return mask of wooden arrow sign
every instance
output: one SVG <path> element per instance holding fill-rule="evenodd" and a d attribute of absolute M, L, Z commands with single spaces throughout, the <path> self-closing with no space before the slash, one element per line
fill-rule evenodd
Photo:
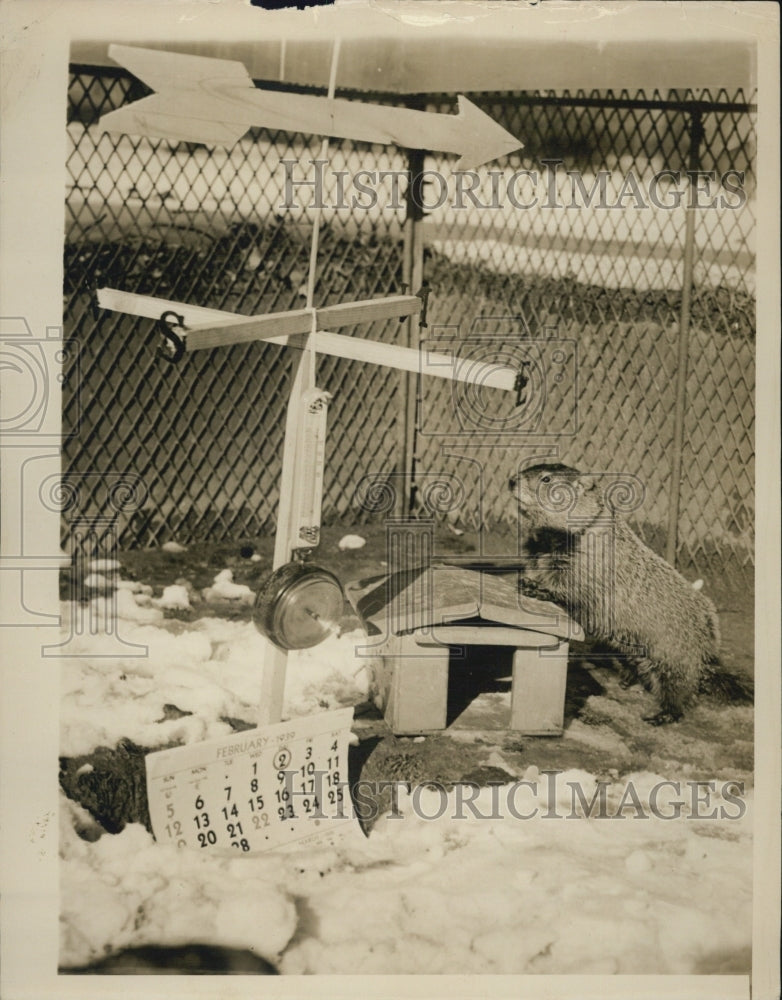
<path fill-rule="evenodd" d="M 253 126 L 286 131 L 339 137 L 406 148 L 423 148 L 458 154 L 457 169 L 471 169 L 523 147 L 520 142 L 465 97 L 458 96 L 459 113 L 455 116 L 325 97 L 267 91 L 256 88 L 242 62 L 116 45 L 109 46 L 109 56 L 155 90 L 155 94 L 103 116 L 99 122 L 105 130 L 172 140 L 232 145 Z"/>

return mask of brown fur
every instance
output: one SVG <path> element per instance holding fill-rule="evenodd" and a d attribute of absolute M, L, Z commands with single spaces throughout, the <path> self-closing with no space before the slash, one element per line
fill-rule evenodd
<path fill-rule="evenodd" d="M 694 700 L 706 676 L 715 670 L 719 645 L 719 625 L 715 607 L 709 599 L 690 585 L 671 565 L 651 551 L 611 509 L 596 479 L 562 465 L 536 465 L 510 480 L 510 488 L 518 502 L 527 532 L 527 552 L 546 556 L 539 582 L 592 636 L 607 642 L 634 659 L 639 678 L 658 696 L 661 711 L 647 721 L 658 723 L 677 720 Z"/>

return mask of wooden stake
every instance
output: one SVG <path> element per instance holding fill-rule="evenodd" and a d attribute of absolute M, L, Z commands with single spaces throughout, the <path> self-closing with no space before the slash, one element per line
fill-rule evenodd
<path fill-rule="evenodd" d="M 313 223 L 305 315 L 309 323 L 300 344 L 302 350 L 293 353 L 292 379 L 286 415 L 273 565 L 273 571 L 291 561 L 298 546 L 298 539 L 295 533 L 294 515 L 296 510 L 295 499 L 300 495 L 302 470 L 299 465 L 296 450 L 307 392 L 315 387 L 316 368 L 315 343 L 318 321 L 314 303 L 321 207 L 317 208 Z M 267 640 L 263 663 L 258 725 L 280 722 L 283 705 L 288 654 Z M 337 38 L 333 44 L 328 94 L 330 98 L 334 97 L 340 42 Z M 327 159 L 329 141 L 327 136 L 322 142 L 321 159 Z"/>
<path fill-rule="evenodd" d="M 296 463 L 295 445 L 298 437 L 299 425 L 302 415 L 303 395 L 309 389 L 314 387 L 314 366 L 310 364 L 307 351 L 295 351 L 292 356 L 292 378 L 286 415 L 273 564 L 273 571 L 291 560 L 295 546 L 293 535 L 293 500 L 297 486 L 295 481 Z M 265 638 L 260 699 L 257 719 L 259 727 L 280 721 L 282 713 L 288 654 Z"/>

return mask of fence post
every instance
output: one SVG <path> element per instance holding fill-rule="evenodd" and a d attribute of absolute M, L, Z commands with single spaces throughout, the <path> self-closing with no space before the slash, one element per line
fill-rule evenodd
<path fill-rule="evenodd" d="M 419 290 L 423 281 L 423 235 L 420 224 L 423 217 L 423 198 L 422 185 L 425 154 L 423 150 L 411 149 L 408 153 L 408 166 L 409 176 L 406 197 L 406 214 L 404 228 L 403 267 L 403 282 L 412 295 Z M 401 422 L 401 449 L 403 482 L 402 489 L 398 491 L 397 514 L 403 517 L 408 515 L 413 506 L 417 407 L 420 390 L 420 375 L 407 373 L 402 375 Z M 410 316 L 405 323 L 405 346 L 417 349 L 420 341 L 418 316 Z"/>
<path fill-rule="evenodd" d="M 692 205 L 693 186 L 697 197 L 697 179 L 690 175 L 687 192 L 688 201 L 685 207 L 686 214 L 682 285 L 682 295 L 679 325 L 678 350 L 670 500 L 666 546 L 666 560 L 675 566 L 678 544 L 678 528 L 684 440 L 684 425 L 686 401 L 691 302 L 694 264 L 696 210 Z M 700 159 L 700 146 L 703 136 L 702 111 L 694 109 L 691 116 L 689 161 L 688 172 L 699 171 Z"/>

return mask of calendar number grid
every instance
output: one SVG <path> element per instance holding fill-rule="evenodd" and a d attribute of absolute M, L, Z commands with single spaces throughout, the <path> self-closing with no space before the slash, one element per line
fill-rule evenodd
<path fill-rule="evenodd" d="M 147 762 L 147 783 L 151 821 L 156 841 L 180 847 L 245 854 L 273 849 L 316 835 L 328 833 L 353 818 L 347 786 L 347 755 L 349 724 L 353 710 L 342 710 L 249 732 L 242 742 L 232 737 L 148 755 Z M 307 722 L 299 732 L 296 727 L 297 721 Z M 334 724 L 347 720 L 348 726 Z"/>

